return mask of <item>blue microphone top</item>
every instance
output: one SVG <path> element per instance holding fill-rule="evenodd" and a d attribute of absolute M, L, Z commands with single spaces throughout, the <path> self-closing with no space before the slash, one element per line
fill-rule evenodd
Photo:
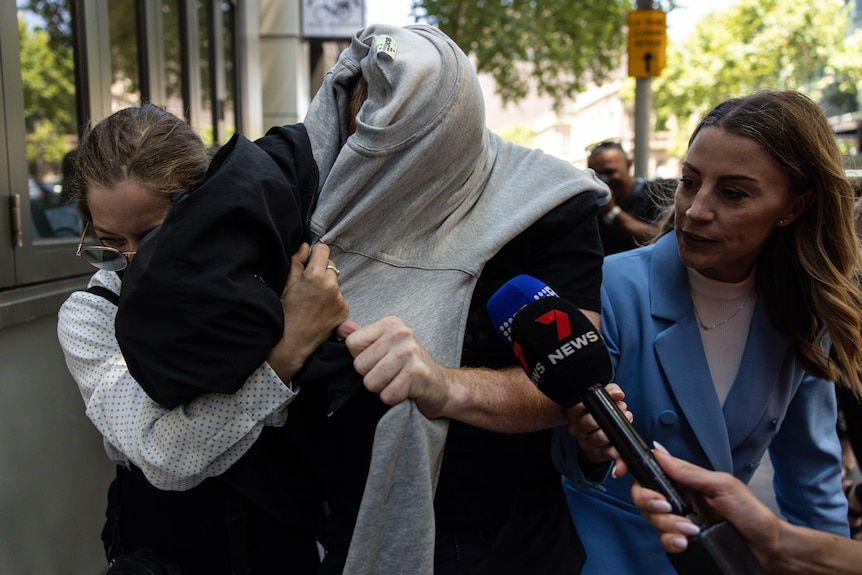
<path fill-rule="evenodd" d="M 515 277 L 502 286 L 488 301 L 486 305 L 491 322 L 495 327 L 498 334 L 511 347 L 513 343 L 511 332 L 512 322 L 515 315 L 527 305 L 534 302 L 547 297 L 560 297 L 548 285 L 532 276 L 524 274 Z"/>

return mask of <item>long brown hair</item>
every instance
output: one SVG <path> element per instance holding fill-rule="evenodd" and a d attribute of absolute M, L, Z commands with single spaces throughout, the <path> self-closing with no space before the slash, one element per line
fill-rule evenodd
<path fill-rule="evenodd" d="M 801 363 L 810 374 L 843 384 L 861 398 L 862 392 L 859 370 L 862 365 L 862 295 L 859 285 L 862 256 L 854 226 L 854 191 L 844 172 L 842 157 L 826 117 L 814 101 L 796 91 L 765 91 L 721 103 L 705 116 L 690 137 L 689 147 L 703 128 L 712 127 L 754 139 L 794 181 L 793 194 L 811 193 L 813 198 L 808 208 L 794 223 L 775 229 L 757 260 L 756 281 L 773 325 L 794 340 Z"/>

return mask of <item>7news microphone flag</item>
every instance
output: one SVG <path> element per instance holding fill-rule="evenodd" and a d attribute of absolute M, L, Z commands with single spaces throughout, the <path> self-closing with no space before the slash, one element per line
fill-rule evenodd
<path fill-rule="evenodd" d="M 613 376 L 613 368 L 608 350 L 596 327 L 575 305 L 557 296 L 553 289 L 529 275 L 520 275 L 509 281 L 488 300 L 487 307 L 491 320 L 501 337 L 511 345 L 522 367 L 532 381 L 547 397 L 566 408 L 582 402 L 641 484 L 662 494 L 671 505 L 673 513 L 687 517 L 703 529 L 699 535 L 690 538 L 687 550 L 680 554 L 667 554 L 675 569 L 681 575 L 756 575 L 765 573 L 735 528 L 725 521 L 706 527 L 683 492 L 661 469 L 648 446 L 604 389 Z"/>

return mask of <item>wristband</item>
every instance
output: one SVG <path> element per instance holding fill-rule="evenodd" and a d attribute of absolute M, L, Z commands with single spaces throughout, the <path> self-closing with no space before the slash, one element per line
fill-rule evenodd
<path fill-rule="evenodd" d="M 621 207 L 619 205 L 615 205 L 614 207 L 610 209 L 607 213 L 602 216 L 602 221 L 607 225 L 611 225 L 617 217 L 622 211 Z"/>

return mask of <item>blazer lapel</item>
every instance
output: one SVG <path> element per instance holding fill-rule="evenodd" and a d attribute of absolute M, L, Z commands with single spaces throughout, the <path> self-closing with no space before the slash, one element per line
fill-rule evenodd
<path fill-rule="evenodd" d="M 685 268 L 679 257 L 673 232 L 659 240 L 654 249 L 650 275 L 651 311 L 654 318 L 672 322 L 668 327 L 658 333 L 654 343 L 656 356 L 667 378 L 669 390 L 715 470 L 732 471 L 732 460 L 726 422 L 709 371 L 698 328 L 687 280 Z"/>
<path fill-rule="evenodd" d="M 730 431 L 729 437 L 731 449 L 736 447 L 752 433 L 764 416 L 769 406 L 777 403 L 785 405 L 789 402 L 788 396 L 794 392 L 791 384 L 781 385 L 782 369 L 789 354 L 793 352 L 790 341 L 772 326 L 765 308 L 759 298 L 753 318 L 746 349 L 738 375 L 725 402 L 724 412 Z"/>

